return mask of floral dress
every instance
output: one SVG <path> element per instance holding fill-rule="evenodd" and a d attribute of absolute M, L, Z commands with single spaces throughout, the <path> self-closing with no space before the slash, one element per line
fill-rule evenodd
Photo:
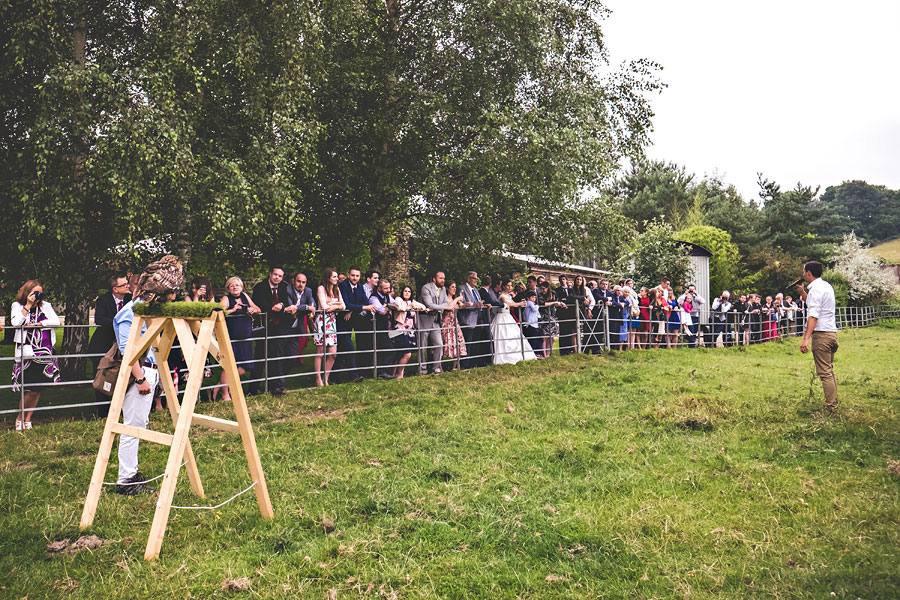
<path fill-rule="evenodd" d="M 455 358 L 467 356 L 467 352 L 464 338 L 456 317 L 456 311 L 447 310 L 443 312 L 441 327 L 441 335 L 444 348 L 443 353 L 444 357 L 449 358 Z"/>
<path fill-rule="evenodd" d="M 337 312 L 331 312 L 317 312 L 315 320 L 315 329 L 313 339 L 315 346 L 337 347 Z M 328 302 L 340 302 L 340 299 L 336 297 L 330 297 Z"/>

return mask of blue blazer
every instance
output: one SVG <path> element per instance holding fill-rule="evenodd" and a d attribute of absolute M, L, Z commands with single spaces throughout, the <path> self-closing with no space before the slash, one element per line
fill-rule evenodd
<path fill-rule="evenodd" d="M 352 287 L 348 279 L 339 284 L 339 290 L 347 309 L 357 314 L 362 310 L 363 306 L 369 304 L 368 299 L 363 288 L 363 282 L 361 281 L 357 284 L 355 292 L 350 288 Z"/>

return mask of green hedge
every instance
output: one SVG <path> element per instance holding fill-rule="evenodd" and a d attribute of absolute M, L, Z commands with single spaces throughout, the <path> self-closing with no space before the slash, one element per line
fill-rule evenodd
<path fill-rule="evenodd" d="M 166 302 L 153 304 L 141 303 L 135 303 L 133 307 L 135 315 L 148 316 L 160 316 L 190 318 L 201 318 L 208 317 L 214 310 L 223 310 L 220 304 L 213 302 Z"/>

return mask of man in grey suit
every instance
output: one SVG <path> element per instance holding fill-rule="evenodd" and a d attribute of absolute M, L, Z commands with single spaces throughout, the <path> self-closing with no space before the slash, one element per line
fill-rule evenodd
<path fill-rule="evenodd" d="M 443 343 L 441 337 L 441 324 L 442 312 L 447 308 L 449 301 L 445 287 L 445 272 L 437 271 L 433 274 L 432 281 L 423 286 L 421 293 L 422 303 L 427 307 L 428 312 L 420 313 L 417 337 L 418 346 L 420 354 L 419 374 L 425 374 L 430 370 L 434 373 L 442 372 L 441 363 L 443 352 Z M 431 353 L 433 360 L 428 360 Z"/>
<path fill-rule="evenodd" d="M 465 284 L 459 289 L 463 302 L 457 313 L 457 319 L 461 328 L 468 354 L 460 360 L 460 365 L 462 369 L 472 368 L 482 363 L 483 355 L 489 353 L 490 347 L 485 352 L 483 328 L 478 326 L 483 323 L 482 314 L 488 312 L 481 309 L 486 306 L 482 301 L 478 288 L 478 274 L 471 270 L 467 275 Z"/>

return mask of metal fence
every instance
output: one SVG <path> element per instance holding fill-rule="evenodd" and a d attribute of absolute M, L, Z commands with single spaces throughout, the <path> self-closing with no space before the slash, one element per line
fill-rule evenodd
<path fill-rule="evenodd" d="M 564 307 L 540 307 L 536 329 L 523 321 L 523 308 L 502 309 L 494 307 L 460 309 L 443 313 L 415 312 L 415 328 L 401 330 L 390 311 L 385 315 L 340 311 L 307 313 L 299 326 L 274 330 L 265 314 L 260 315 L 249 337 L 231 340 L 233 345 L 246 344 L 239 354 L 246 357 L 252 346 L 252 357 L 240 364 L 251 375 L 242 381 L 251 392 L 279 392 L 297 380 L 308 379 L 310 385 L 365 379 L 392 379 L 404 376 L 409 371 L 419 374 L 442 372 L 445 368 L 464 369 L 549 356 L 555 347 L 559 354 L 607 352 L 613 350 L 675 348 L 680 347 L 723 347 L 763 343 L 803 334 L 806 318 L 801 310 L 793 318 L 757 320 L 729 312 L 722 321 L 716 312 L 702 311 L 690 327 L 673 319 L 656 320 L 601 306 L 568 305 Z M 55 355 L 59 359 L 90 359 L 82 379 L 20 385 L 0 385 L 0 395 L 19 387 L 15 395 L 10 393 L 3 403 L 17 407 L 0 410 L 0 415 L 23 415 L 26 410 L 40 412 L 103 408 L 110 401 L 94 399 L 92 386 L 93 362 L 103 354 Z M 881 306 L 873 307 L 838 307 L 836 317 L 838 329 L 868 327 L 882 320 L 900 320 L 900 307 Z M 62 389 L 86 396 L 79 403 L 67 399 L 31 409 L 25 409 L 25 387 L 29 390 Z M 223 384 L 216 381 L 219 366 L 210 364 L 209 382 L 200 389 L 214 394 Z M 170 358 L 180 392 L 185 385 L 186 365 Z M 16 344 L 16 355 L 0 357 L 0 373 L 12 373 L 3 366 L 22 361 L 21 346 Z M 87 325 L 61 325 L 54 330 L 91 327 Z M 301 366 L 305 360 L 313 361 L 313 369 Z M 317 349 L 313 354 L 303 350 L 311 344 Z"/>

